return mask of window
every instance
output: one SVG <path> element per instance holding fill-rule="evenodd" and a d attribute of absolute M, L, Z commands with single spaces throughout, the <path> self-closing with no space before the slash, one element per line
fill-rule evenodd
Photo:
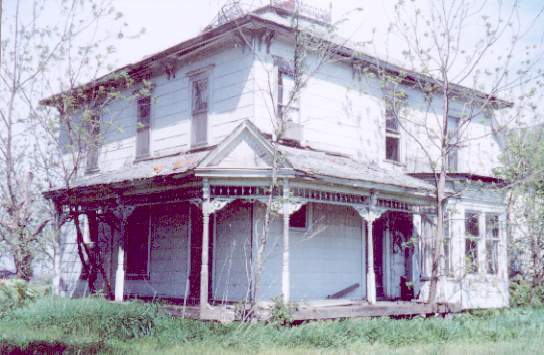
<path fill-rule="evenodd" d="M 459 126 L 459 118 L 450 116 L 448 119 L 448 125 L 447 129 L 448 143 L 447 151 L 448 171 L 451 172 L 458 172 L 458 142 L 459 138 L 458 134 Z"/>
<path fill-rule="evenodd" d="M 496 214 L 485 214 L 486 224 L 486 245 L 487 267 L 487 274 L 498 274 L 498 248 L 500 239 L 499 216 Z"/>
<path fill-rule="evenodd" d="M 139 159 L 148 157 L 150 153 L 150 120 L 151 100 L 151 96 L 147 95 L 143 95 L 137 99 L 137 125 L 136 132 L 137 130 L 136 141 L 136 159 Z"/>
<path fill-rule="evenodd" d="M 478 245 L 480 232 L 479 229 L 479 214 L 476 212 L 468 212 L 468 210 L 465 214 L 465 268 L 466 272 L 471 273 L 478 273 Z"/>
<path fill-rule="evenodd" d="M 398 119 L 398 114 L 395 110 L 394 103 L 390 99 L 386 99 L 385 102 L 386 107 L 385 110 L 386 127 L 385 138 L 385 145 L 386 147 L 385 152 L 385 156 L 386 160 L 398 162 L 400 161 L 400 127 Z"/>
<path fill-rule="evenodd" d="M 148 207 L 139 207 L 128 218 L 126 231 L 126 268 L 127 278 L 138 279 L 148 278 L 149 274 L 149 257 L 150 235 L 150 211 Z"/>
<path fill-rule="evenodd" d="M 191 145 L 194 147 L 202 146 L 207 144 L 208 136 L 208 78 L 200 78 L 192 81 L 192 128 Z"/>
<path fill-rule="evenodd" d="M 306 229 L 307 227 L 307 210 L 306 205 L 303 205 L 299 210 L 295 212 L 290 216 L 289 223 L 289 227 L 291 228 L 302 229 Z"/>
<path fill-rule="evenodd" d="M 278 76 L 278 93 L 277 98 L 278 102 L 278 106 L 277 108 L 279 117 L 280 117 L 286 121 L 292 121 L 296 123 L 299 110 L 299 104 L 298 99 L 295 94 L 295 82 L 294 75 L 284 71 L 280 70 Z M 295 97 L 291 96 L 295 95 Z"/>
<path fill-rule="evenodd" d="M 86 118 L 84 123 L 86 127 L 86 131 L 88 135 L 86 143 L 87 148 L 86 165 L 86 172 L 90 173 L 94 172 L 98 170 L 98 163 L 100 143 L 100 117 L 96 113 L 92 113 Z"/>
<path fill-rule="evenodd" d="M 444 274 L 449 276 L 452 272 L 452 268 L 451 259 L 452 252 L 451 247 L 452 247 L 451 238 L 451 221 L 449 212 L 445 212 L 444 217 L 444 230 L 443 228 L 444 236 L 443 242 L 444 256 Z"/>

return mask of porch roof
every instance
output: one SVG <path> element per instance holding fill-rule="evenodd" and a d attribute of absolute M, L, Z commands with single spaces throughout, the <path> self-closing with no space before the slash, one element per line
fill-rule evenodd
<path fill-rule="evenodd" d="M 269 165 L 272 143 L 251 121 L 244 121 L 218 145 L 197 151 L 192 151 L 138 162 L 127 168 L 85 176 L 75 181 L 69 189 L 60 188 L 44 192 L 45 197 L 53 197 L 66 192 L 73 192 L 99 188 L 101 186 L 121 187 L 142 182 L 151 182 L 180 175 L 191 175 L 204 176 L 211 171 L 220 172 L 223 176 L 243 178 L 243 171 L 253 170 L 264 177 L 269 176 L 271 169 Z M 281 157 L 280 169 L 290 176 L 310 178 L 319 181 L 331 182 L 342 185 L 372 187 L 387 190 L 401 189 L 430 195 L 434 190 L 430 184 L 420 179 L 408 175 L 394 168 L 388 168 L 357 160 L 346 156 L 283 143 L 278 145 L 278 150 Z M 261 160 L 255 167 L 247 165 L 248 158 L 247 150 Z M 240 147 L 247 149 L 240 155 Z"/>

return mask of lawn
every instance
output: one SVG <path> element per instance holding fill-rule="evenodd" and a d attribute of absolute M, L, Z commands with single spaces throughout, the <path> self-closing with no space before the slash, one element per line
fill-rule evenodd
<path fill-rule="evenodd" d="M 290 327 L 271 324 L 219 324 L 172 318 L 162 313 L 157 305 L 136 303 L 116 304 L 97 298 L 74 300 L 45 297 L 4 313 L 0 320 L 0 353 L 105 353 L 180 353 L 273 354 L 280 353 L 303 354 L 313 353 L 424 354 L 489 354 L 542 353 L 544 346 L 544 308 L 520 308 L 500 311 L 468 313 L 456 315 L 449 319 L 437 318 L 420 318 L 396 320 L 384 318 L 377 319 L 313 322 Z"/>

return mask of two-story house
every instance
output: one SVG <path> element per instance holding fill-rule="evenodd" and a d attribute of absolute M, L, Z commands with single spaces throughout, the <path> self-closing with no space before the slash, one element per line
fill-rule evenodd
<path fill-rule="evenodd" d="M 134 89 L 149 83 L 149 95 L 133 100 L 113 100 L 101 110 L 91 131 L 103 132 L 101 143 L 88 149 L 85 171 L 70 187 L 46 192 L 59 206 L 77 205 L 87 215 L 88 233 L 101 252 L 101 263 L 115 290 L 114 299 L 141 298 L 162 298 L 194 306 L 200 318 L 213 319 L 232 316 L 229 305 L 249 300 L 266 301 L 277 299 L 298 305 L 298 319 L 390 314 L 418 314 L 432 311 L 424 305 L 428 293 L 433 233 L 434 186 L 429 182 L 430 162 L 411 137 L 426 134 L 415 122 L 399 128 L 378 79 L 359 67 L 375 60 L 345 45 L 307 81 L 291 108 L 290 125 L 279 141 L 275 139 L 273 111 L 280 110 L 294 82 L 289 69 L 294 53 L 293 8 L 285 1 L 206 28 L 200 35 L 119 70 L 137 79 Z M 467 134 L 481 138 L 456 150 L 451 162 L 448 189 L 460 192 L 448 201 L 443 264 L 439 285 L 439 302 L 449 309 L 508 307 L 508 282 L 504 229 L 505 207 L 501 194 L 493 190 L 492 168 L 498 165 L 499 147 L 492 134 L 490 119 L 485 113 L 473 121 Z M 74 237 L 65 242 L 62 266 L 62 292 L 74 296 L 86 291 Z M 422 91 L 406 85 L 405 107 L 417 118 L 427 107 Z M 328 15 L 299 12 L 300 20 L 314 27 L 328 26 Z M 457 109 L 453 107 L 451 127 L 455 127 Z M 277 185 L 271 189 L 272 174 L 277 177 Z M 43 103 L 54 105 L 53 97 Z"/>

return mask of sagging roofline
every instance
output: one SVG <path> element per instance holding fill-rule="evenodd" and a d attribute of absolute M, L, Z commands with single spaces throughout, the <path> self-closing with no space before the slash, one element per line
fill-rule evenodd
<path fill-rule="evenodd" d="M 264 19 L 256 14 L 269 8 L 275 11 L 280 11 L 282 15 L 289 15 L 289 11 L 268 5 L 217 27 L 212 28 L 197 36 L 131 64 L 126 65 L 97 79 L 68 91 L 53 95 L 40 101 L 40 105 L 59 107 L 64 102 L 64 97 L 77 94 L 90 95 L 97 92 L 100 87 L 111 90 L 123 85 L 125 79 L 122 74 L 126 74 L 137 81 L 142 79 L 143 73 L 155 65 L 165 64 L 170 60 L 177 60 L 217 41 L 220 38 L 230 34 L 235 30 L 246 29 L 257 29 L 254 27 L 260 25 L 272 31 L 271 35 L 275 35 L 274 31 L 280 31 L 286 34 L 293 34 L 295 29 L 270 20 Z M 390 76 L 398 78 L 400 83 L 408 86 L 412 86 L 423 83 L 433 86 L 443 85 L 441 81 L 430 76 L 415 72 L 373 56 L 368 55 L 344 44 L 339 44 L 326 41 L 336 47 L 335 51 L 343 60 L 353 64 L 360 64 L 372 72 L 385 73 Z M 462 96 L 468 93 L 480 100 L 488 100 L 496 109 L 511 108 L 513 103 L 475 89 L 456 84 L 450 83 L 452 94 Z M 253 24 L 253 28 L 248 27 Z"/>

